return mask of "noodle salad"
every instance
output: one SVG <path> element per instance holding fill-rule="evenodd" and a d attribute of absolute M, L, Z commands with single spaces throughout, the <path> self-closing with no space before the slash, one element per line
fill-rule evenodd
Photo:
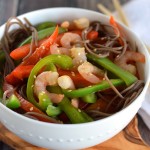
<path fill-rule="evenodd" d="M 133 50 L 129 42 L 124 36 L 119 26 L 111 15 L 109 22 L 109 25 L 104 24 L 99 21 L 94 21 L 90 22 L 87 18 L 80 18 L 71 21 L 55 22 L 50 21 L 41 23 L 37 25 L 32 25 L 27 18 L 24 18 L 24 22 L 15 17 L 9 19 L 6 24 L 4 34 L 1 40 L 0 47 L 0 61 L 4 66 L 1 65 L 0 70 L 1 81 L 0 94 L 1 102 L 9 108 L 27 117 L 37 120 L 52 123 L 61 123 L 69 124 L 84 123 L 89 122 L 107 117 L 123 109 L 132 103 L 141 92 L 144 86 L 144 82 L 139 79 L 136 62 L 145 63 L 145 56 L 136 50 Z M 15 25 L 19 27 L 11 31 L 9 28 Z"/>

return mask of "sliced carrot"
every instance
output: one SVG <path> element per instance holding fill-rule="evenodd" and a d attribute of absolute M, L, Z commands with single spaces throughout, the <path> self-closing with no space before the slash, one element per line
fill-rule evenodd
<path fill-rule="evenodd" d="M 9 84 L 13 85 L 17 85 L 22 83 L 22 80 L 19 79 L 12 74 L 14 73 L 12 73 L 8 74 L 5 78 L 5 79 Z"/>
<path fill-rule="evenodd" d="M 120 29 L 119 26 L 116 22 L 113 16 L 110 16 L 110 20 L 109 21 L 110 23 L 113 27 L 118 29 L 120 33 Z M 120 39 L 118 39 L 120 44 L 123 45 L 124 45 L 124 42 L 123 42 L 121 37 L 118 38 Z M 113 31 L 117 34 L 118 34 L 116 31 L 116 30 Z M 121 32 L 120 34 L 122 36 L 123 36 Z"/>
<path fill-rule="evenodd" d="M 23 79 L 28 77 L 31 71 L 34 66 L 35 65 L 29 65 L 27 66 L 18 66 L 12 73 L 14 76 L 21 80 L 23 80 Z"/>
<path fill-rule="evenodd" d="M 10 54 L 10 55 L 14 60 L 18 60 L 23 58 L 28 54 L 30 50 L 30 45 L 32 44 L 28 44 L 24 45 L 13 50 Z M 38 43 L 39 46 L 46 40 L 48 39 L 46 38 L 47 39 L 40 40 Z M 33 46 L 33 50 L 37 49 L 36 48 L 36 46 Z"/>
<path fill-rule="evenodd" d="M 90 40 L 94 40 L 98 38 L 98 32 L 96 31 L 92 31 L 88 33 L 87 38 L 88 39 Z"/>
<path fill-rule="evenodd" d="M 110 16 L 110 20 L 109 21 L 110 23 L 113 27 L 118 28 L 118 26 L 113 16 Z M 116 32 L 116 31 L 115 30 L 115 32 Z"/>
<path fill-rule="evenodd" d="M 5 78 L 5 79 L 9 84 L 13 85 L 17 85 L 23 82 L 21 81 L 23 80 L 21 80 L 16 77 L 11 73 L 12 74 L 8 74 Z"/>
<path fill-rule="evenodd" d="M 19 66 L 15 68 L 12 72 L 5 77 L 5 79 L 9 84 L 16 85 L 22 82 L 23 79 L 28 77 L 31 71 L 34 66 L 35 65 L 30 65 L 26 66 Z"/>
<path fill-rule="evenodd" d="M 13 50 L 10 54 L 10 55 L 14 60 L 18 60 L 22 58 L 28 54 L 30 49 L 30 44 L 26 44 L 26 45 L 19 47 Z M 33 48 L 34 48 L 34 47 L 33 46 Z"/>
<path fill-rule="evenodd" d="M 33 54 L 22 63 L 22 65 L 35 65 L 39 60 L 40 59 L 47 55 L 49 52 L 50 47 L 55 41 L 58 35 L 58 25 L 55 30 L 51 36 L 45 41 L 40 45 L 40 47 L 35 50 Z"/>
<path fill-rule="evenodd" d="M 13 81 L 14 78 L 19 80 L 23 80 L 24 78 L 28 77 L 28 74 L 29 76 L 31 69 L 32 71 L 32 68 L 31 66 L 36 64 L 39 60 L 40 59 L 47 55 L 47 54 L 49 51 L 50 46 L 54 43 L 58 35 L 58 25 L 55 30 L 51 36 L 41 44 L 39 48 L 37 48 L 31 56 L 24 61 L 9 74 L 6 76 L 6 80 L 7 82 L 13 84 L 11 85 L 15 85 L 15 80 Z M 28 67 L 30 66 L 31 68 L 26 69 L 28 70 L 23 69 L 23 66 L 28 66 Z M 20 68 L 21 66 L 21 70 Z"/>
<path fill-rule="evenodd" d="M 87 39 L 91 40 L 95 40 L 98 36 L 98 32 L 93 30 L 91 31 L 87 34 Z M 75 33 L 81 36 L 82 34 L 82 30 L 74 30 L 70 32 Z"/>

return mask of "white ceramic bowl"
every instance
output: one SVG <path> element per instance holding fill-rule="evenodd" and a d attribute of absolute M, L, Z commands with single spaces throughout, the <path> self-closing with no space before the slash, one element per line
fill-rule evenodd
<path fill-rule="evenodd" d="M 128 29 L 124 26 L 120 25 L 126 36 L 128 40 L 134 47 L 135 43 L 140 52 L 144 54 L 146 58 L 146 63 L 138 65 L 139 71 L 141 77 L 145 82 L 145 86 L 142 92 L 138 97 L 133 103 L 123 110 L 111 116 L 101 120 L 89 123 L 70 125 L 65 124 L 63 125 L 46 123 L 30 119 L 23 116 L 12 111 L 4 106 L 5 105 L 0 104 L 0 121 L 11 131 L 26 141 L 35 145 L 38 146 L 50 149 L 65 149 L 63 150 L 72 149 L 80 149 L 89 147 L 103 142 L 104 141 L 109 139 L 115 135 L 123 129 L 131 120 L 135 115 L 140 107 L 142 102 L 144 99 L 146 91 L 148 87 L 149 78 L 150 74 L 149 67 L 150 69 L 150 62 L 148 57 L 149 55 L 145 47 L 139 39 Z M 49 20 L 60 22 L 64 20 L 72 20 L 76 18 L 85 17 L 89 18 L 92 22 L 94 20 L 98 20 L 108 25 L 109 18 L 99 13 L 92 11 L 82 9 L 70 8 L 51 8 L 49 9 L 45 9 L 31 12 L 20 16 L 19 18 L 25 17 L 29 19 L 31 23 L 35 24 Z M 0 29 L 0 37 L 3 35 L 4 25 Z"/>

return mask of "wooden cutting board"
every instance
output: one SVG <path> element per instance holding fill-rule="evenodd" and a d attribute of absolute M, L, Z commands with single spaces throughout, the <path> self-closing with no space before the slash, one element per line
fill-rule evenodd
<path fill-rule="evenodd" d="M 84 149 L 85 150 L 127 150 L 125 149 L 132 150 L 150 150 L 150 147 L 146 146 L 140 136 L 138 131 L 137 124 L 137 120 L 135 117 L 126 128 L 118 134 L 109 140 L 103 143 L 90 148 Z M 1 124 L 0 125 L 0 140 L 7 144 L 11 147 L 15 149 L 16 150 L 45 150 L 47 149 L 37 147 L 30 144 L 24 141 L 9 131 Z M 129 141 L 132 141 L 140 143 L 139 145 Z M 137 138 L 135 140 L 133 137 L 133 136 Z"/>

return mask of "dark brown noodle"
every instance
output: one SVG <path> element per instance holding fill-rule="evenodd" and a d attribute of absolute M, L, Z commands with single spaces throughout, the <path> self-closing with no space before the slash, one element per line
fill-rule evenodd
<path fill-rule="evenodd" d="M 127 44 L 125 39 L 120 37 L 120 33 L 118 29 L 108 25 L 104 25 L 99 22 L 93 22 L 89 27 L 82 31 L 82 37 L 83 41 L 87 41 L 83 43 L 87 51 L 88 52 L 98 57 L 106 57 L 110 55 L 110 53 L 114 53 L 116 55 L 116 59 L 120 59 L 124 54 L 127 48 Z M 93 30 L 97 31 L 101 34 L 100 35 L 97 40 L 98 42 L 88 40 L 87 37 L 88 33 Z M 114 31 L 115 30 L 117 34 L 109 34 L 109 33 L 106 28 L 106 27 L 109 28 Z M 123 47 L 119 42 L 119 38 L 121 38 L 123 43 Z M 102 41 L 103 41 L 103 44 L 99 43 L 99 41 Z"/>
<path fill-rule="evenodd" d="M 26 36 L 29 36 L 31 32 L 29 27 L 27 27 L 25 23 L 24 25 L 23 22 L 17 18 L 15 17 L 11 17 L 6 23 L 5 27 L 4 34 L 1 40 L 1 45 L 2 49 L 4 52 L 6 60 L 5 67 L 5 76 L 11 72 L 15 67 L 15 65 L 9 54 L 10 54 L 11 50 L 11 45 L 13 45 L 14 44 L 16 39 L 15 37 L 20 34 L 20 30 L 26 34 Z M 11 32 L 9 32 L 10 28 L 13 25 L 17 25 L 21 28 L 15 30 Z"/>

